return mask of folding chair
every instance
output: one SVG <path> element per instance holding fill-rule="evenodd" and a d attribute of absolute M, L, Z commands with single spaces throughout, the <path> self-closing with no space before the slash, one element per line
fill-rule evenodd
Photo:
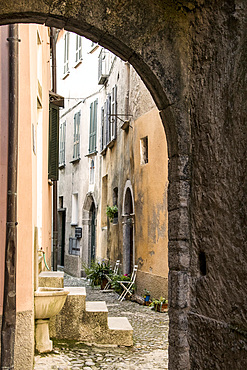
<path fill-rule="evenodd" d="M 119 268 L 120 264 L 120 260 L 117 260 L 115 264 L 114 271 L 113 269 L 113 274 L 111 275 L 117 275 L 118 273 Z M 105 274 L 105 276 L 108 281 L 104 289 L 105 290 L 109 290 L 107 289 L 111 286 L 112 280 L 110 276 Z"/>
<path fill-rule="evenodd" d="M 129 281 L 118 281 L 118 283 L 122 286 L 123 290 L 123 291 L 119 297 L 118 298 L 119 301 L 123 301 L 123 300 L 127 294 L 130 294 L 130 297 L 132 294 L 131 289 L 135 282 L 136 277 L 138 268 L 138 265 L 134 265 L 133 271 L 131 276 L 131 280 Z"/>

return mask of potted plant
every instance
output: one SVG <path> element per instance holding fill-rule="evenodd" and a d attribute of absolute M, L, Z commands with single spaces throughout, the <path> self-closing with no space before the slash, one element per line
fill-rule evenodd
<path fill-rule="evenodd" d="M 150 292 L 146 289 L 144 289 L 144 305 L 149 305 L 150 301 Z"/>
<path fill-rule="evenodd" d="M 166 298 L 160 297 L 159 299 L 155 299 L 151 302 L 150 307 L 156 311 L 154 312 L 166 312 L 168 307 L 168 300 L 164 299 Z"/>
<path fill-rule="evenodd" d="M 90 266 L 91 267 L 84 267 L 87 277 L 90 281 L 91 286 L 96 286 L 101 285 L 101 289 L 105 289 L 104 288 L 107 282 L 107 280 L 105 276 L 106 274 L 109 275 L 113 273 L 112 269 L 110 265 L 110 261 L 104 261 L 104 260 L 101 262 L 97 262 L 93 261 Z"/>
<path fill-rule="evenodd" d="M 106 213 L 111 223 L 112 222 L 113 222 L 114 217 L 115 217 L 118 212 L 118 208 L 115 204 L 114 206 L 107 206 Z"/>

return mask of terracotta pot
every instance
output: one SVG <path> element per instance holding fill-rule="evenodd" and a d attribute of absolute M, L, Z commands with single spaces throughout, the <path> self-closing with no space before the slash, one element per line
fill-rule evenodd
<path fill-rule="evenodd" d="M 104 279 L 101 281 L 101 289 L 102 291 L 105 287 L 108 281 L 106 278 L 102 278 Z"/>
<path fill-rule="evenodd" d="M 166 303 L 162 303 L 164 304 L 159 304 L 157 305 L 155 310 L 159 312 L 166 312 L 168 308 L 168 304 Z"/>

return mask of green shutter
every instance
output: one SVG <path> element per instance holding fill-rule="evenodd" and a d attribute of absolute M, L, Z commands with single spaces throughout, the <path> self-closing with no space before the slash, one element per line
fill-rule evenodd
<path fill-rule="evenodd" d="M 52 104 L 50 104 L 49 109 L 49 138 L 48 159 L 48 178 L 54 181 L 58 181 L 58 178 L 59 148 L 59 107 L 56 106 Z"/>
<path fill-rule="evenodd" d="M 94 102 L 90 104 L 90 119 L 89 138 L 89 153 L 91 153 L 96 151 L 96 142 L 97 124 L 97 108 L 98 102 L 96 99 Z"/>

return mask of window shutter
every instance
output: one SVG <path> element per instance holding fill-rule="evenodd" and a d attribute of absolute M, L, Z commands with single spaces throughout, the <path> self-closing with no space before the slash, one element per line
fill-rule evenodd
<path fill-rule="evenodd" d="M 105 108 L 101 107 L 101 151 L 103 151 L 104 147 L 104 109 Z"/>
<path fill-rule="evenodd" d="M 116 139 L 117 127 L 117 90 L 117 86 L 115 85 L 112 90 L 111 101 L 111 115 L 112 113 L 111 120 L 111 140 L 112 140 Z"/>
<path fill-rule="evenodd" d="M 81 112 L 79 112 L 74 115 L 74 142 L 73 155 L 73 159 L 75 159 L 79 158 L 80 154 L 80 122 Z"/>
<path fill-rule="evenodd" d="M 106 138 L 107 136 L 106 144 L 108 144 L 111 140 L 111 95 L 109 94 L 107 98 L 107 121 L 106 125 L 107 127 L 107 133 Z"/>
<path fill-rule="evenodd" d="M 107 100 L 104 104 L 104 148 L 105 148 L 108 142 L 108 132 L 107 117 Z"/>
<path fill-rule="evenodd" d="M 49 109 L 49 139 L 48 160 L 48 178 L 54 181 L 58 181 L 58 167 L 59 157 L 58 159 L 59 151 L 59 107 L 56 106 L 52 104 L 50 104 Z"/>
<path fill-rule="evenodd" d="M 94 111 L 93 118 L 93 151 L 96 151 L 97 146 L 96 142 L 97 132 L 97 114 L 98 100 L 95 100 L 94 103 L 93 107 Z"/>
<path fill-rule="evenodd" d="M 93 148 L 93 138 L 92 134 L 93 130 L 93 116 L 94 112 L 93 107 L 93 103 L 91 103 L 90 106 L 90 121 L 89 138 L 89 153 L 92 152 Z"/>

